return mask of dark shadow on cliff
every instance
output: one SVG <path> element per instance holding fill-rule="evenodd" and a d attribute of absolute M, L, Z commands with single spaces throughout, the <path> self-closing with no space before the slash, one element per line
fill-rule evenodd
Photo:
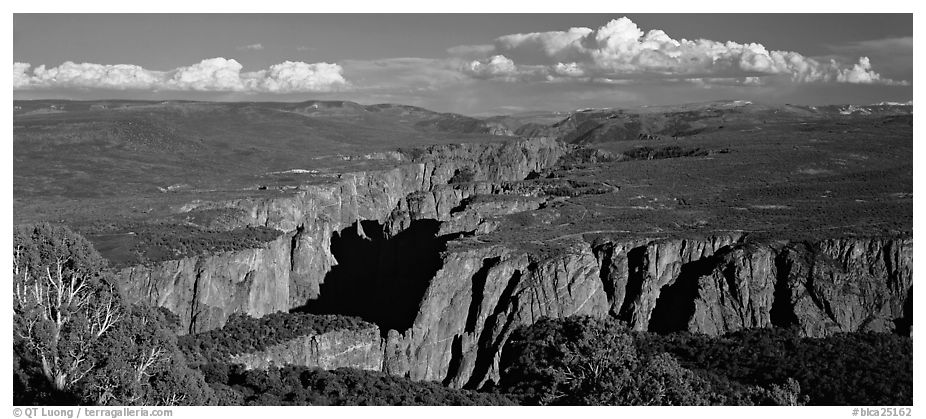
<path fill-rule="evenodd" d="M 793 297 L 789 283 L 794 264 L 789 249 L 785 249 L 775 258 L 776 270 L 777 274 L 773 296 L 773 303 L 770 312 L 770 321 L 775 327 L 784 328 L 788 328 L 798 324 L 798 318 L 794 310 Z"/>
<path fill-rule="evenodd" d="M 699 278 L 711 274 L 718 263 L 718 259 L 714 257 L 707 257 L 682 265 L 678 278 L 672 283 L 662 287 L 648 325 L 648 331 L 658 333 L 669 333 L 688 330 L 688 323 L 695 311 L 695 299 L 698 295 L 699 289 L 698 282 Z"/>
<path fill-rule="evenodd" d="M 903 317 L 895 320 L 895 333 L 896 333 L 902 336 L 910 336 L 913 328 L 913 289 L 912 287 L 908 289 L 907 297 L 903 306 Z"/>
<path fill-rule="evenodd" d="M 440 253 L 446 249 L 447 237 L 437 237 L 440 224 L 437 220 L 414 220 L 407 229 L 392 237 L 386 237 L 382 225 L 374 221 L 361 221 L 359 230 L 357 223 L 332 236 L 331 250 L 338 263 L 325 277 L 318 299 L 309 301 L 305 306 L 292 310 L 317 314 L 337 314 L 358 316 L 367 321 L 377 324 L 384 333 L 389 329 L 406 330 L 412 325 L 422 298 L 431 279 L 442 266 Z"/>
<path fill-rule="evenodd" d="M 485 391 L 496 384 L 491 380 L 487 380 L 489 372 L 495 361 L 495 355 L 501 353 L 503 346 L 516 325 L 515 314 L 518 301 L 518 297 L 514 295 L 516 290 L 522 279 L 522 274 L 520 270 L 515 270 L 498 300 L 492 314 L 486 317 L 478 343 L 477 355 L 472 372 L 468 381 L 463 388 L 477 390 L 482 386 Z M 535 271 L 535 266 L 529 271 Z M 503 317 L 505 321 L 499 321 Z"/>
<path fill-rule="evenodd" d="M 624 300 L 617 314 L 618 319 L 629 324 L 633 323 L 633 311 L 634 305 L 642 293 L 643 285 L 648 278 L 648 274 L 646 267 L 649 263 L 649 258 L 646 246 L 641 246 L 630 250 L 627 254 L 627 265 L 628 279 L 625 288 Z"/>

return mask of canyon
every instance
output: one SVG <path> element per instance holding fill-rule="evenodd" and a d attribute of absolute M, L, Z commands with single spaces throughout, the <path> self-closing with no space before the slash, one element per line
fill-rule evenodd
<path fill-rule="evenodd" d="M 346 166 L 273 191 L 265 185 L 217 197 L 183 192 L 164 196 L 171 214 L 239 213 L 209 228 L 218 232 L 264 227 L 280 233 L 259 246 L 114 267 L 112 272 L 127 302 L 165 307 L 180 318 L 181 333 L 193 335 L 221 328 L 234 313 L 256 317 L 285 312 L 358 316 L 370 325 L 366 328 L 310 334 L 254 352 L 233 355 L 228 361 L 254 368 L 288 364 L 326 368 L 353 367 L 442 383 L 455 388 L 479 389 L 499 381 L 499 357 L 514 330 L 543 318 L 582 315 L 616 318 L 633 330 L 660 333 L 684 331 L 717 336 L 744 329 L 767 327 L 796 328 L 802 336 L 821 337 L 844 332 L 884 332 L 909 334 L 912 326 L 912 126 L 893 115 L 820 115 L 741 104 L 712 107 L 680 133 L 656 130 L 679 125 L 667 117 L 636 117 L 652 134 L 607 113 L 574 115 L 555 127 L 488 125 L 492 141 L 450 142 L 352 156 Z M 607 121 L 591 131 L 595 117 Z"/>
<path fill-rule="evenodd" d="M 660 332 L 687 331 L 716 335 L 753 327 L 797 327 L 804 336 L 820 337 L 839 332 L 908 330 L 912 319 L 912 236 L 836 237 L 814 241 L 752 240 L 746 232 L 678 238 L 622 238 L 599 236 L 590 242 L 580 235 L 557 242 L 555 255 L 538 255 L 515 246 L 479 243 L 475 236 L 492 232 L 489 218 L 522 212 L 546 204 L 493 205 L 471 210 L 461 202 L 505 189 L 503 184 L 522 181 L 528 174 L 544 171 L 571 149 L 553 141 L 510 142 L 498 147 L 436 147 L 428 150 L 427 163 L 414 163 L 387 171 L 346 174 L 339 183 L 298 193 L 295 198 L 210 203 L 244 209 L 250 216 L 248 224 L 278 228 L 285 233 L 262 248 L 128 268 L 118 272 L 126 293 L 142 303 L 166 307 L 179 315 L 190 334 L 220 327 L 229 314 L 238 312 L 256 316 L 289 310 L 356 315 L 380 325 L 382 336 L 365 331 L 333 338 L 339 345 L 320 345 L 314 337 L 231 359 L 253 368 L 273 362 L 323 367 L 345 365 L 440 382 L 456 387 L 479 388 L 488 381 L 497 381 L 499 355 L 512 330 L 544 318 L 576 315 L 615 316 L 634 330 Z M 350 363 L 318 360 L 345 353 L 351 345 L 362 347 L 365 355 Z M 460 170 L 471 170 L 479 180 L 462 184 L 447 184 Z M 451 237 L 471 233 L 475 238 Z"/>

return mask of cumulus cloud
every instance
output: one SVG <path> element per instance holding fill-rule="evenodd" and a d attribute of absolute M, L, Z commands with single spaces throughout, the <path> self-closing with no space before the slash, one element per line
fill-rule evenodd
<path fill-rule="evenodd" d="M 309 91 L 319 91 L 330 90 L 331 86 L 343 85 L 347 83 L 341 74 L 342 70 L 338 64 L 322 63 L 309 64 L 302 62 L 288 61 L 271 66 L 269 70 L 248 74 L 249 80 L 255 80 L 259 91 L 278 93 L 285 93 Z"/>
<path fill-rule="evenodd" d="M 461 69 L 464 73 L 483 78 L 489 77 L 509 80 L 526 77 L 536 77 L 538 72 L 543 72 L 547 78 L 626 79 L 657 76 L 666 78 L 739 77 L 785 76 L 794 82 L 820 82 L 904 84 L 881 76 L 873 70 L 869 60 L 863 56 L 855 65 L 848 65 L 832 60 L 819 60 L 791 51 L 768 50 L 764 45 L 757 43 L 720 42 L 706 39 L 674 39 L 662 30 L 655 29 L 645 32 L 629 19 L 624 17 L 611 21 L 595 30 L 588 28 L 572 28 L 568 30 L 505 35 L 496 39 L 492 46 L 455 47 L 447 51 L 470 60 Z M 476 53 L 483 53 L 482 57 L 470 57 Z"/>
<path fill-rule="evenodd" d="M 13 85 L 14 89 L 18 89 L 23 87 L 28 86 L 30 78 L 26 73 L 31 66 L 30 64 L 14 62 L 13 65 Z"/>
<path fill-rule="evenodd" d="M 13 63 L 14 90 L 66 88 L 123 90 L 249 92 L 282 93 L 332 91 L 349 86 L 347 80 L 343 77 L 341 65 L 325 63 L 284 62 L 259 71 L 242 73 L 243 66 L 235 60 L 219 57 L 203 60 L 199 63 L 166 71 L 149 70 L 136 65 L 122 64 L 112 65 L 66 62 L 56 67 L 46 68 L 43 64 L 30 71 L 30 63 Z"/>
<path fill-rule="evenodd" d="M 19 88 L 25 88 L 36 86 L 56 86 L 72 88 L 136 89 L 151 89 L 159 80 L 158 74 L 138 66 L 122 64 L 116 65 L 104 65 L 98 64 L 65 62 L 57 67 L 47 68 L 44 64 L 33 69 L 31 77 L 24 71 Z M 19 65 L 28 67 L 28 64 L 20 63 L 14 63 L 14 69 Z"/>
<path fill-rule="evenodd" d="M 256 43 L 254 44 L 246 45 L 238 47 L 237 49 L 242 50 L 263 50 L 264 46 L 260 43 Z"/>
<path fill-rule="evenodd" d="M 467 68 L 468 72 L 475 76 L 491 78 L 502 77 L 506 77 L 516 75 L 518 71 L 512 60 L 501 55 L 496 55 L 484 62 L 476 60 L 470 62 Z"/>
<path fill-rule="evenodd" d="M 896 82 L 892 80 L 882 80 L 880 75 L 872 71 L 870 61 L 868 57 L 860 57 L 858 63 L 849 68 L 840 69 L 836 79 L 840 82 L 869 84 L 882 82 L 888 84 L 906 84 L 902 82 Z"/>
<path fill-rule="evenodd" d="M 182 67 L 173 71 L 171 76 L 166 82 L 164 87 L 170 90 L 215 91 L 245 91 L 245 82 L 242 78 L 240 72 L 243 66 L 235 60 L 218 57 L 204 60 L 199 63 L 186 67 Z"/>

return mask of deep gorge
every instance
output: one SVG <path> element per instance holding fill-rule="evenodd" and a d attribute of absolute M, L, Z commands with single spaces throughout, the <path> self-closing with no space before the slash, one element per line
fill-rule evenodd
<path fill-rule="evenodd" d="M 394 236 L 387 236 L 383 225 L 373 221 L 362 221 L 334 235 L 331 240 L 331 252 L 337 263 L 325 276 L 324 281 L 320 286 L 318 298 L 309 301 L 306 305 L 292 310 L 306 313 L 353 315 L 378 325 L 383 332 L 392 329 L 404 331 L 411 327 L 418 310 L 418 306 L 431 278 L 441 267 L 440 253 L 446 249 L 447 238 L 438 236 L 440 222 L 433 220 L 413 220 L 409 226 Z"/>
<path fill-rule="evenodd" d="M 283 236 L 261 248 L 203 256 L 119 270 L 123 292 L 135 301 L 165 307 L 179 315 L 186 331 L 197 333 L 221 327 L 233 312 L 258 316 L 281 311 L 355 315 L 379 326 L 379 335 L 338 336 L 333 348 L 357 338 L 357 345 L 382 354 L 380 370 L 420 380 L 435 380 L 454 387 L 478 388 L 497 379 L 499 354 L 514 329 L 545 317 L 564 317 L 576 314 L 617 317 L 634 330 L 659 332 L 688 331 L 716 335 L 748 328 L 776 326 L 798 328 L 803 336 L 824 336 L 843 331 L 894 331 L 907 334 L 912 320 L 912 236 L 880 237 L 834 237 L 812 242 L 753 240 L 742 232 L 681 238 L 604 236 L 591 243 L 579 236 L 558 242 L 555 252 L 539 256 L 512 244 L 453 246 L 457 235 L 491 228 L 485 219 L 523 209 L 513 206 L 483 213 L 460 204 L 469 198 L 499 191 L 501 182 L 519 181 L 554 164 L 572 148 L 546 139 L 487 145 L 436 146 L 426 150 L 426 157 L 386 171 L 343 174 L 330 185 L 314 186 L 293 196 L 265 200 L 249 199 L 203 205 L 240 208 L 250 215 L 247 224 L 284 230 Z M 474 182 L 449 183 L 463 167 L 473 174 Z"/>

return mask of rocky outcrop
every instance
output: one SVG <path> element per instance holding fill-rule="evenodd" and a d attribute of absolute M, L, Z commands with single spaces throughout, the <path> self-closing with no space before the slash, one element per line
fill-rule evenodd
<path fill-rule="evenodd" d="M 703 239 L 672 239 L 655 241 L 642 246 L 611 244 L 601 247 L 608 249 L 606 269 L 614 290 L 612 313 L 635 329 L 663 332 L 685 330 L 715 335 L 750 327 L 797 326 L 806 336 L 824 336 L 833 332 L 866 330 L 891 331 L 894 327 L 893 322 L 904 317 L 903 306 L 912 285 L 912 237 L 838 238 L 809 242 L 754 242 L 741 234 Z"/>
<path fill-rule="evenodd" d="M 345 367 L 368 370 L 381 370 L 383 359 L 382 341 L 378 327 L 371 326 L 358 330 L 340 330 L 303 336 L 284 343 L 274 345 L 262 351 L 235 355 L 228 359 L 230 363 L 242 365 L 249 369 L 264 369 L 270 366 L 294 365 L 330 369 Z"/>
<path fill-rule="evenodd" d="M 289 238 L 281 237 L 260 248 L 173 260 L 146 266 L 142 265 L 126 268 L 116 272 L 123 295 L 128 301 L 167 308 L 179 317 L 184 332 L 194 333 L 209 330 L 222 325 L 232 313 L 247 313 L 257 317 L 289 308 L 289 272 L 291 268 L 291 252 Z"/>
<path fill-rule="evenodd" d="M 905 313 L 905 307 L 912 295 L 913 240 L 909 238 L 874 238 L 830 239 L 814 243 L 797 243 L 784 248 L 776 260 L 781 282 L 783 306 L 780 316 L 782 323 L 796 323 L 804 334 L 810 336 L 821 336 L 840 331 L 890 331 L 895 329 L 895 322 L 902 321 L 912 324 L 912 310 Z"/>
<path fill-rule="evenodd" d="M 385 372 L 401 375 L 407 374 L 413 379 L 438 380 L 455 387 L 478 387 L 488 378 L 498 378 L 498 355 L 511 332 L 520 325 L 531 324 L 543 316 L 562 317 L 578 314 L 607 316 L 608 301 L 598 274 L 598 265 L 591 248 L 578 240 L 560 255 L 540 261 L 533 260 L 531 254 L 497 246 L 449 254 L 444 261 L 444 267 L 435 275 L 420 305 L 420 309 L 412 327 L 403 333 L 392 331 L 387 335 Z"/>
<path fill-rule="evenodd" d="M 338 262 L 331 251 L 332 235 L 364 220 L 373 220 L 388 226 L 388 234 L 397 234 L 414 219 L 448 219 L 453 208 L 470 195 L 491 189 L 494 183 L 522 179 L 551 165 L 573 148 L 549 139 L 493 143 L 432 146 L 401 157 L 406 161 L 390 169 L 340 174 L 334 182 L 318 185 L 306 185 L 286 196 L 269 198 L 247 198 L 221 202 L 202 202 L 188 205 L 183 209 L 235 208 L 246 214 L 233 227 L 262 226 L 283 230 L 284 235 L 260 249 L 249 249 L 241 252 L 193 257 L 145 266 L 132 267 L 115 272 L 121 288 L 129 301 L 166 307 L 181 317 L 183 330 L 198 332 L 220 327 L 231 313 L 244 313 L 255 316 L 302 306 L 318 297 L 326 275 Z M 447 184 L 462 169 L 472 174 L 474 182 L 458 185 Z"/>
<path fill-rule="evenodd" d="M 540 173 L 572 149 L 546 139 L 498 144 L 438 146 L 401 156 L 404 162 L 388 170 L 344 174 L 329 184 L 309 185 L 286 197 L 197 204 L 199 208 L 237 208 L 245 212 L 241 224 L 276 228 L 286 233 L 259 249 L 171 261 L 148 267 L 134 267 L 118 272 L 128 299 L 166 307 L 179 315 L 187 331 L 200 332 L 221 326 L 232 312 L 256 316 L 316 304 L 324 312 L 343 307 L 380 325 L 379 335 L 308 337 L 282 344 L 260 354 L 242 355 L 241 362 L 257 367 L 269 363 L 314 362 L 318 365 L 360 365 L 422 380 L 437 380 L 451 386 L 476 388 L 498 378 L 498 359 L 511 331 L 545 316 L 562 317 L 578 314 L 616 317 L 635 330 L 659 332 L 687 331 L 716 335 L 751 327 L 797 327 L 805 336 L 822 336 L 841 331 L 892 331 L 912 322 L 912 236 L 838 237 L 814 241 L 756 240 L 743 233 L 682 237 L 564 236 L 538 250 L 518 244 L 483 243 L 477 237 L 446 243 L 460 233 L 487 232 L 495 228 L 494 216 L 538 208 L 545 200 L 506 183 Z M 442 247 L 425 269 L 396 252 L 421 253 L 419 234 L 427 235 Z M 354 251 L 365 251 L 363 260 L 346 263 Z M 468 173 L 466 183 L 449 182 L 462 172 Z M 479 197 L 510 194 L 522 197 L 484 199 Z M 360 265 L 357 271 L 345 269 L 347 265 Z M 348 250 L 340 254 L 332 249 L 339 246 Z M 342 304 L 351 297 L 359 302 Z"/>
<path fill-rule="evenodd" d="M 751 327 L 798 327 L 804 335 L 818 337 L 837 332 L 868 331 L 891 332 L 897 322 L 912 321 L 904 310 L 912 293 L 912 237 L 827 239 L 816 242 L 753 242 L 741 234 L 700 238 L 645 240 L 597 240 L 591 244 L 578 239 L 544 257 L 496 245 L 450 253 L 428 287 L 412 327 L 405 332 L 389 331 L 385 342 L 385 371 L 424 380 L 440 380 L 449 385 L 477 388 L 489 380 L 498 380 L 498 358 L 511 331 L 519 325 L 530 324 L 542 316 L 561 317 L 572 315 L 615 316 L 636 330 L 661 332 L 688 331 L 716 335 Z"/>

